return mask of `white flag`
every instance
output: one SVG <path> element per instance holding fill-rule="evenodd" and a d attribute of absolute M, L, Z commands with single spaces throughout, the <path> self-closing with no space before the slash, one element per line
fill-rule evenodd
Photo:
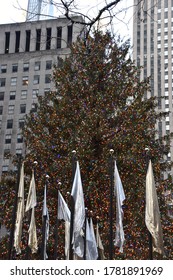
<path fill-rule="evenodd" d="M 151 160 L 150 160 L 147 172 L 146 179 L 146 198 L 145 217 L 145 222 L 148 229 L 152 236 L 153 242 L 153 251 L 155 251 L 161 254 L 163 254 L 163 237 L 161 223 L 160 218 L 160 214 L 158 201 L 154 178 Z"/>
<path fill-rule="evenodd" d="M 38 248 L 37 235 L 36 231 L 35 216 L 35 209 L 33 206 L 31 214 L 31 219 L 29 229 L 28 231 L 29 235 L 28 245 L 31 249 L 31 251 L 33 254 L 37 252 Z"/>
<path fill-rule="evenodd" d="M 20 247 L 22 232 L 22 226 L 24 215 L 24 163 L 22 163 L 22 165 L 20 173 L 20 179 L 18 193 L 17 210 L 15 226 L 14 237 L 14 246 L 16 250 L 16 253 L 19 254 L 21 253 L 21 245 Z"/>
<path fill-rule="evenodd" d="M 69 259 L 69 252 L 70 236 L 70 220 L 71 214 L 66 202 L 65 201 L 63 197 L 60 192 L 59 190 L 58 192 L 58 213 L 57 218 L 61 220 L 61 219 L 65 221 L 65 253 L 66 259 Z"/>
<path fill-rule="evenodd" d="M 85 212 L 84 197 L 82 185 L 80 170 L 79 166 L 79 162 L 77 160 L 76 170 L 72 188 L 71 195 L 73 197 L 74 203 L 74 212 L 73 231 L 73 240 L 72 240 L 74 251 L 79 257 L 83 257 L 82 230 L 84 224 L 85 218 Z"/>
<path fill-rule="evenodd" d="M 49 215 L 47 205 L 47 189 L 45 184 L 44 193 L 43 209 L 42 215 L 43 217 L 43 222 L 45 218 L 46 220 L 44 231 L 45 231 L 44 248 L 44 253 L 43 251 L 44 257 L 43 255 L 44 260 L 48 258 L 46 251 L 47 243 L 49 236 Z"/>
<path fill-rule="evenodd" d="M 116 163 L 116 161 L 115 160 L 114 175 L 114 181 L 116 200 L 116 231 L 115 242 L 114 244 L 120 248 L 119 251 L 122 252 L 123 252 L 124 237 L 123 222 L 123 212 L 122 207 L 124 199 L 125 201 L 125 196 L 122 183 L 120 178 Z"/>
<path fill-rule="evenodd" d="M 96 240 L 94 230 L 92 219 L 91 217 L 90 220 L 90 226 L 88 223 L 88 219 L 86 219 L 86 243 L 87 245 L 86 250 L 87 248 L 86 253 L 86 259 L 89 260 L 97 260 L 98 256 L 98 252 Z"/>
<path fill-rule="evenodd" d="M 37 204 L 36 197 L 36 190 L 34 174 L 34 170 L 32 170 L 32 177 L 31 179 L 29 191 L 26 204 L 26 208 L 25 211 L 27 212 L 32 209 L 31 213 L 31 217 L 29 229 L 28 231 L 29 235 L 28 245 L 31 249 L 32 253 L 36 253 L 38 249 L 37 235 L 36 231 L 35 214 L 35 208 Z"/>
<path fill-rule="evenodd" d="M 67 205 L 67 204 L 64 199 L 59 190 L 58 192 L 58 214 L 57 216 L 59 220 L 69 221 L 70 223 L 70 211 Z"/>
<path fill-rule="evenodd" d="M 30 183 L 29 191 L 26 204 L 26 208 L 25 210 L 26 212 L 33 208 L 37 205 L 36 196 L 36 190 L 35 181 L 34 174 L 34 170 L 32 170 L 32 177 Z"/>
<path fill-rule="evenodd" d="M 97 222 L 96 229 L 96 240 L 99 256 L 100 254 L 100 259 L 105 259 L 104 253 L 104 249 L 101 238 L 99 232 L 99 227 Z"/>

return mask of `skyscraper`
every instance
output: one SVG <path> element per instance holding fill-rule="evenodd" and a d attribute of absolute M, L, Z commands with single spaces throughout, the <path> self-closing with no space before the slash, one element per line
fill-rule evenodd
<path fill-rule="evenodd" d="M 27 11 L 26 21 L 31 21 L 43 19 L 48 19 L 48 18 L 53 16 L 53 7 L 52 0 L 45 0 L 47 1 L 39 0 L 28 0 L 28 4 Z"/>
<path fill-rule="evenodd" d="M 173 132 L 173 0 L 141 0 L 143 1 L 134 0 L 134 11 L 133 34 L 134 55 L 134 59 L 137 65 L 140 65 L 144 67 L 141 74 L 141 78 L 143 78 L 151 76 L 151 93 L 146 93 L 145 98 L 156 95 L 158 104 L 157 108 L 158 112 L 166 112 L 167 114 L 165 118 L 159 120 L 157 124 L 158 138 Z M 170 152 L 165 157 L 165 161 L 173 160 L 173 145 L 171 145 Z"/>

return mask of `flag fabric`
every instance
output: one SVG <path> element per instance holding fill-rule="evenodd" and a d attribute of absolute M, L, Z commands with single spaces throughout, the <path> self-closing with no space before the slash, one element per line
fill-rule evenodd
<path fill-rule="evenodd" d="M 74 253 L 78 255 L 79 257 L 83 257 L 84 250 L 82 234 L 82 229 L 84 224 L 85 218 L 85 212 L 84 197 L 82 185 L 80 170 L 79 163 L 77 160 L 76 166 L 76 170 L 75 174 L 72 188 L 71 195 L 73 197 L 74 203 L 74 212 L 73 231 L 73 236 L 72 240 Z"/>
<path fill-rule="evenodd" d="M 145 221 L 147 228 L 151 234 L 152 235 L 153 245 L 153 251 L 155 251 L 161 254 L 163 254 L 164 250 L 163 249 L 163 236 L 160 218 L 160 214 L 158 201 L 154 178 L 153 170 L 151 160 L 149 162 L 146 178 L 146 198 L 145 217 Z"/>
<path fill-rule="evenodd" d="M 63 197 L 60 192 L 59 190 L 58 192 L 58 211 L 57 218 L 60 220 L 64 220 L 65 222 L 65 253 L 66 259 L 69 259 L 69 253 L 70 235 L 70 222 L 71 214 L 66 202 L 65 201 Z"/>
<path fill-rule="evenodd" d="M 101 259 L 105 259 L 104 253 L 104 249 L 101 238 L 99 232 L 99 226 L 97 222 L 96 229 L 96 240 L 98 251 L 98 257 Z"/>
<path fill-rule="evenodd" d="M 15 224 L 14 239 L 14 246 L 17 254 L 20 254 L 21 252 L 21 245 L 20 247 L 22 232 L 22 226 L 24 215 L 24 163 L 23 161 L 20 173 L 20 177 L 18 193 L 17 207 L 17 211 Z"/>
<path fill-rule="evenodd" d="M 125 238 L 124 239 L 123 221 L 123 208 L 122 210 L 123 201 L 125 200 L 125 196 L 123 187 L 117 167 L 116 162 L 115 160 L 114 169 L 114 191 L 116 198 L 116 234 L 114 244 L 119 247 L 119 250 L 122 254 L 123 250 L 123 246 Z"/>
<path fill-rule="evenodd" d="M 43 246 L 43 258 L 45 261 L 48 257 L 46 251 L 47 243 L 49 236 L 49 215 L 47 205 L 47 188 L 45 184 L 44 193 L 43 210 L 42 215 L 43 219 L 43 223 L 44 239 L 42 246 Z M 45 220 L 45 224 L 44 222 Z"/>
<path fill-rule="evenodd" d="M 35 181 L 34 174 L 34 170 L 32 170 L 32 177 L 30 183 L 29 191 L 26 204 L 25 212 L 26 212 L 33 208 L 37 205 L 36 196 L 36 190 Z"/>
<path fill-rule="evenodd" d="M 96 260 L 98 257 L 98 252 L 96 240 L 94 230 L 92 219 L 91 217 L 90 220 L 90 224 L 89 226 L 88 219 L 86 219 L 86 259 L 89 260 Z"/>
<path fill-rule="evenodd" d="M 32 170 L 32 177 L 31 179 L 29 191 L 27 199 L 25 211 L 28 212 L 30 209 L 31 211 L 31 217 L 30 224 L 28 232 L 29 234 L 28 245 L 31 249 L 31 251 L 33 254 L 37 252 L 38 248 L 37 235 L 36 231 L 35 214 L 35 208 L 37 204 L 36 197 L 36 190 L 34 174 L 34 170 Z"/>

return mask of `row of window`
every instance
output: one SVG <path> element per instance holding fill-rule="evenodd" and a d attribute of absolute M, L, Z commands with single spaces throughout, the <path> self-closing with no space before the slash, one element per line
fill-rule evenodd
<path fill-rule="evenodd" d="M 29 77 L 27 76 L 23 76 L 22 79 L 22 85 L 24 86 L 28 86 L 29 82 Z M 34 75 L 33 78 L 33 84 L 36 85 L 40 83 L 40 75 Z M 10 85 L 12 86 L 16 86 L 17 84 L 17 77 L 11 77 Z M 45 77 L 45 84 L 47 84 L 51 83 L 51 74 L 46 74 Z M 6 78 L 0 78 L 0 87 L 5 87 L 6 85 Z"/>
<path fill-rule="evenodd" d="M 26 112 L 26 104 L 21 104 L 20 106 L 19 113 L 21 114 L 25 114 Z M 9 105 L 8 108 L 8 114 L 10 115 L 14 114 L 15 105 Z M 35 103 L 33 103 L 31 109 L 33 111 L 37 110 L 36 109 L 36 107 Z M 0 115 L 4 114 L 3 113 L 3 106 L 0 106 Z"/>
<path fill-rule="evenodd" d="M 42 30 L 40 29 L 36 29 L 35 38 L 35 50 L 38 51 L 41 49 L 41 44 L 44 43 L 45 45 L 46 50 L 50 50 L 51 49 L 52 37 L 52 28 L 47 28 L 46 31 L 46 37 L 45 34 L 42 42 Z M 21 35 L 21 31 L 16 31 L 15 33 L 14 52 L 17 53 L 19 52 L 20 48 Z M 28 52 L 30 51 L 31 35 L 31 30 L 26 30 L 25 33 L 25 50 L 22 51 Z M 58 49 L 62 47 L 62 27 L 57 27 L 57 33 L 56 44 L 56 48 Z M 69 45 L 72 43 L 72 39 L 73 27 L 72 25 L 68 26 L 67 27 L 67 39 L 64 40 L 67 41 L 67 45 Z M 10 37 L 10 32 L 5 32 L 5 53 L 9 53 L 10 43 L 11 38 Z M 32 33 L 32 37 L 34 36 Z"/>
<path fill-rule="evenodd" d="M 7 73 L 7 64 L 4 64 L 0 65 L 0 73 L 2 74 Z M 36 61 L 34 65 L 34 69 L 35 71 L 39 71 L 41 68 L 41 61 Z M 48 60 L 47 62 L 46 60 L 45 70 L 49 70 L 52 69 L 52 60 Z M 28 72 L 29 70 L 29 62 L 25 62 L 27 63 L 23 63 L 23 72 Z M 13 65 L 12 63 L 12 73 L 14 73 L 18 72 L 18 63 L 14 63 Z"/>
<path fill-rule="evenodd" d="M 5 137 L 5 144 L 11 144 L 12 136 L 12 134 L 6 134 Z M 17 143 L 23 143 L 23 136 L 20 134 L 18 134 L 17 137 Z"/>
<path fill-rule="evenodd" d="M 33 89 L 32 92 L 32 98 L 34 99 L 38 97 L 39 93 L 39 89 Z M 27 99 L 28 92 L 27 90 L 23 90 L 21 91 L 21 95 L 20 99 Z M 16 98 L 16 91 L 10 91 L 9 98 L 9 100 L 15 100 Z M 3 101 L 5 96 L 5 92 L 0 92 L 0 101 Z M 51 90 L 48 88 L 47 87 L 44 91 L 44 93 L 48 92 Z"/>

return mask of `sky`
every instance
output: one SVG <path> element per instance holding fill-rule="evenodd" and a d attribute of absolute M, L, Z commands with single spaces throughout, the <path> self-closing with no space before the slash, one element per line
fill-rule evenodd
<path fill-rule="evenodd" d="M 0 14 L 0 24 L 8 23 L 12 23 L 25 21 L 26 17 L 26 12 L 28 0 L 7 0 L 3 1 L 3 6 L 1 3 Z M 128 38 L 132 38 L 132 21 L 133 9 L 129 8 L 126 13 L 125 11 L 118 14 L 117 17 L 120 19 L 116 19 L 113 25 L 113 27 L 114 31 L 121 35 L 123 37 Z M 81 12 L 84 11 L 88 13 L 91 17 L 95 15 L 98 11 L 104 1 L 102 0 L 75 0 L 77 4 L 78 2 L 81 9 Z M 121 10 L 127 7 L 132 7 L 133 3 L 133 0 L 122 0 L 122 5 L 118 4 L 117 6 L 119 10 Z M 90 8 L 93 7 L 92 9 Z"/>

